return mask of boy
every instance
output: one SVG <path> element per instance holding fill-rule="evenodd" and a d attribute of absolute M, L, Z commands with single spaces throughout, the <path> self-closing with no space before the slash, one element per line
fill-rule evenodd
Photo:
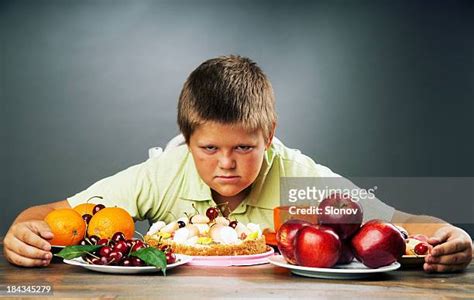
<path fill-rule="evenodd" d="M 189 212 L 193 203 L 201 213 L 209 207 L 227 203 L 228 208 L 222 212 L 230 218 L 245 222 L 254 222 L 273 229 L 272 209 L 279 205 L 279 181 L 281 176 L 300 177 L 332 177 L 337 175 L 297 151 L 287 148 L 280 143 L 272 142 L 276 124 L 273 90 L 269 81 L 260 68 L 250 59 L 238 56 L 227 56 L 208 60 L 191 73 L 184 85 L 178 102 L 178 124 L 187 144 L 166 151 L 159 157 L 129 168 L 94 184 L 86 190 L 66 200 L 28 208 L 17 217 L 4 239 L 4 254 L 10 263 L 25 266 L 46 266 L 51 262 L 50 241 L 52 234 L 43 219 L 48 212 L 58 208 L 73 207 L 98 194 L 104 198 L 100 202 L 108 206 L 118 205 L 126 209 L 137 220 L 147 219 L 153 222 L 159 220 L 170 221 L 173 215 L 182 216 L 184 212 Z M 368 218 L 379 218 L 399 224 L 410 232 L 424 234 L 431 237 L 429 242 L 435 246 L 431 255 L 427 256 L 424 268 L 428 273 L 463 270 L 472 260 L 472 242 L 470 236 L 462 230 L 432 217 L 410 215 L 394 209 L 375 199 L 369 205 L 363 204 L 364 214 Z"/>

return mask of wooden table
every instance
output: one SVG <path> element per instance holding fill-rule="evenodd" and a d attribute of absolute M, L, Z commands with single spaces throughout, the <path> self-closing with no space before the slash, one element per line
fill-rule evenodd
<path fill-rule="evenodd" d="M 7 285 L 51 285 L 53 290 L 51 297 L 112 298 L 128 298 L 133 297 L 165 299 L 180 299 L 185 300 L 209 298 L 226 298 L 243 299 L 254 298 L 263 299 L 286 298 L 298 299 L 307 298 L 348 298 L 377 299 L 384 298 L 409 299 L 474 298 L 474 262 L 464 273 L 444 274 L 427 274 L 420 270 L 399 270 L 366 279 L 344 280 L 315 279 L 292 275 L 288 270 L 268 264 L 248 267 L 212 267 L 182 266 L 168 271 L 166 278 L 159 273 L 143 275 L 121 275 L 97 273 L 59 262 L 54 263 L 44 268 L 22 268 L 11 265 L 3 258 L 3 248 L 0 260 L 0 282 L 4 297 Z"/>

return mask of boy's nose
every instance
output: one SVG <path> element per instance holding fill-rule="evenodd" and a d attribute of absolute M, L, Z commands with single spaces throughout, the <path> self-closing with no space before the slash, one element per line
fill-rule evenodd
<path fill-rule="evenodd" d="M 233 169 L 236 167 L 236 163 L 234 159 L 230 156 L 222 156 L 219 160 L 219 167 L 222 169 Z"/>

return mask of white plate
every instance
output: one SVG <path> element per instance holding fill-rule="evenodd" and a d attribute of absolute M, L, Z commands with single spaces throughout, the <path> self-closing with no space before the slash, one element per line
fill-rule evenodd
<path fill-rule="evenodd" d="M 144 266 L 140 267 L 128 266 L 123 266 L 101 265 L 96 265 L 90 264 L 86 262 L 80 257 L 71 260 L 63 259 L 64 263 L 77 266 L 83 267 L 83 268 L 99 272 L 119 274 L 127 274 L 148 273 L 157 272 L 161 270 L 153 266 Z M 175 263 L 167 265 L 167 270 L 171 269 L 178 266 L 185 264 L 191 261 L 193 257 L 179 254 L 176 254 L 177 261 Z"/>
<path fill-rule="evenodd" d="M 310 277 L 332 279 L 345 279 L 364 278 L 376 273 L 387 272 L 395 270 L 401 266 L 397 261 L 390 265 L 374 269 L 366 267 L 361 263 L 355 260 L 349 264 L 337 265 L 331 268 L 320 268 L 306 267 L 289 264 L 281 255 L 276 255 L 269 258 L 269 262 L 274 265 L 290 269 L 292 273 L 303 276 Z"/>

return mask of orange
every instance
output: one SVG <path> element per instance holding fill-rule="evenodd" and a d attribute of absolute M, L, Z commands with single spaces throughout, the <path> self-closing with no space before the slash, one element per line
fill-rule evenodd
<path fill-rule="evenodd" d="M 126 239 L 132 239 L 135 231 L 135 227 L 133 219 L 127 211 L 119 207 L 106 207 L 99 211 L 93 216 L 89 222 L 87 232 L 89 236 L 94 235 L 98 236 L 102 238 L 110 239 L 115 232 L 121 232 L 125 235 Z"/>
<path fill-rule="evenodd" d="M 92 211 L 96 204 L 90 203 L 82 203 L 77 205 L 73 208 L 73 209 L 78 212 L 81 216 L 85 214 L 90 214 L 92 217 L 93 213 Z"/>
<path fill-rule="evenodd" d="M 79 213 L 75 210 L 68 208 L 63 209 L 57 209 L 52 211 L 46 216 L 44 220 L 49 226 L 51 230 L 55 237 L 50 241 L 51 245 L 66 246 L 73 245 L 77 245 L 84 237 L 86 229 L 86 224 Z"/>

